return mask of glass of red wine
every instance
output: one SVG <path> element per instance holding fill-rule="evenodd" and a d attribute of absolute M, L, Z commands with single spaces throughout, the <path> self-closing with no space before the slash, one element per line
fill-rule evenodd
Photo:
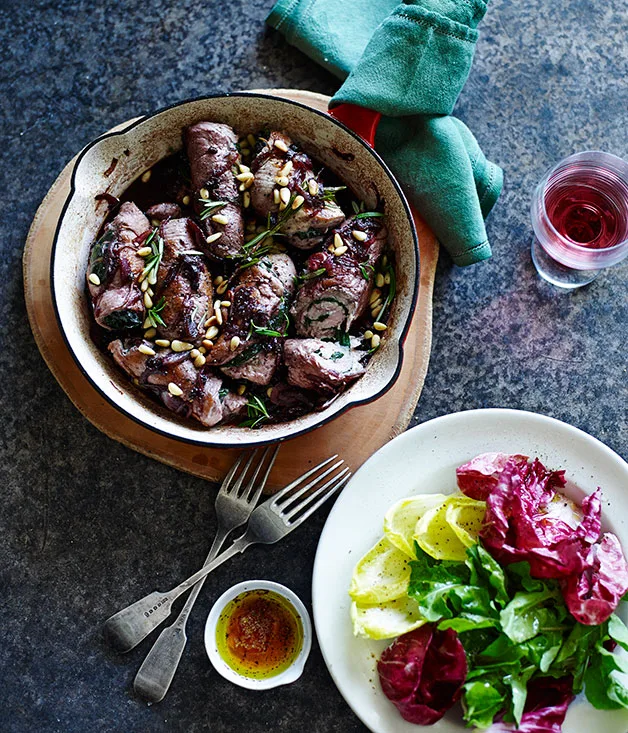
<path fill-rule="evenodd" d="M 616 264 L 628 256 L 628 163 L 617 156 L 599 151 L 586 151 L 567 157 L 547 172 L 536 188 L 531 205 L 531 217 L 535 236 L 532 246 L 532 259 L 539 274 L 547 281 L 561 288 L 574 289 L 590 283 L 603 269 Z"/>

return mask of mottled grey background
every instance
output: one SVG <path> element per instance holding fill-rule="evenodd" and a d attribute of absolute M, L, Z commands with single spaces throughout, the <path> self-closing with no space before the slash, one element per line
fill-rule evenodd
<path fill-rule="evenodd" d="M 149 708 L 134 698 L 129 687 L 150 641 L 123 658 L 112 655 L 102 644 L 98 628 L 104 618 L 148 589 L 167 586 L 196 568 L 205 555 L 213 528 L 213 487 L 136 454 L 101 435 L 74 408 L 49 373 L 31 337 L 23 302 L 21 259 L 24 240 L 37 206 L 62 167 L 87 142 L 120 121 L 198 94 L 257 87 L 296 87 L 331 93 L 337 82 L 263 25 L 271 0 L 115 2 L 0 0 L 0 191 L 0 304 L 1 542 L 0 729 L 6 733 L 132 731 L 295 731 L 353 733 L 365 730 L 338 694 L 315 645 L 303 678 L 292 686 L 263 694 L 248 693 L 227 683 L 210 668 L 202 646 L 201 628 L 213 597 L 241 578 L 256 576 L 286 582 L 308 602 L 313 558 L 324 515 L 273 549 L 253 549 L 212 576 L 189 624 L 190 643 L 170 694 L 162 704 Z M 457 109 L 491 157 L 506 169 L 506 186 L 487 227 L 496 254 L 490 262 L 460 270 L 441 257 L 434 298 L 434 341 L 430 371 L 413 422 L 472 407 L 505 406 L 547 413 L 589 431 L 624 456 L 628 455 L 626 345 L 627 326 L 626 265 L 604 274 L 590 287 L 566 296 L 537 280 L 529 258 L 528 204 L 533 187 L 547 166 L 575 150 L 599 148 L 628 157 L 628 46 L 625 42 L 628 13 L 626 4 L 566 0 L 494 1 L 482 26 L 475 64 Z"/>

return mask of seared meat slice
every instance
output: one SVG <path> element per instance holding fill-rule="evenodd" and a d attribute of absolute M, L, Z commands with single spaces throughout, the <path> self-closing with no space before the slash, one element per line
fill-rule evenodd
<path fill-rule="evenodd" d="M 278 421 L 285 421 L 293 419 L 316 409 L 318 398 L 310 392 L 306 392 L 296 387 L 284 383 L 280 383 L 272 387 L 269 396 L 269 400 L 272 406 L 272 413 L 274 418 Z"/>
<path fill-rule="evenodd" d="M 269 384 L 281 360 L 281 344 L 265 344 L 260 341 L 255 341 L 247 350 L 246 346 L 241 354 L 226 365 L 221 367 L 221 371 L 227 376 L 233 379 L 246 380 L 254 384 L 265 385 Z"/>
<path fill-rule="evenodd" d="M 335 339 L 339 330 L 346 332 L 365 310 L 373 286 L 375 266 L 380 257 L 387 238 L 387 232 L 380 217 L 360 218 L 350 217 L 342 226 L 329 236 L 326 242 L 327 247 L 335 250 L 337 242 L 336 236 L 340 237 L 342 244 L 349 249 L 338 257 L 327 249 L 311 255 L 306 263 L 307 273 L 313 274 L 320 271 L 319 275 L 311 277 L 298 291 L 291 310 L 298 335 L 304 337 Z M 353 235 L 354 230 L 361 232 L 367 237 L 364 241 L 357 240 Z"/>
<path fill-rule="evenodd" d="M 276 201 L 281 189 L 287 189 L 292 197 L 303 196 L 304 204 L 286 220 L 281 230 L 287 237 L 289 243 L 300 249 L 311 249 L 319 245 L 328 230 L 341 224 L 345 217 L 339 206 L 334 201 L 326 201 L 323 195 L 323 189 L 314 172 L 311 158 L 294 147 L 289 137 L 282 133 L 274 131 L 269 134 L 267 142 L 257 155 L 251 166 L 255 174 L 255 180 L 251 190 L 251 202 L 257 213 L 263 216 L 280 211 L 286 205 Z"/>
<path fill-rule="evenodd" d="M 204 232 L 208 235 L 220 234 L 219 238 L 212 242 L 205 244 L 205 249 L 213 256 L 221 258 L 236 254 L 241 249 L 243 242 L 243 222 L 241 206 L 239 201 L 238 184 L 233 171 L 239 156 L 236 146 L 237 138 L 232 128 L 223 124 L 203 121 L 189 127 L 183 132 L 191 169 L 192 184 L 200 199 L 207 195 L 207 204 L 196 203 L 197 210 L 203 221 Z M 210 207 L 210 202 L 225 202 L 223 207 Z M 214 221 L 213 216 L 219 216 L 219 222 Z"/>
<path fill-rule="evenodd" d="M 239 395 L 233 392 L 229 391 L 222 398 L 223 416 L 222 421 L 223 423 L 236 422 L 247 417 L 247 409 L 248 397 L 244 395 Z"/>
<path fill-rule="evenodd" d="M 140 327 L 144 318 L 144 309 L 143 298 L 138 280 L 145 265 L 143 258 L 137 255 L 137 251 L 142 245 L 142 235 L 147 234 L 150 227 L 149 221 L 136 205 L 130 202 L 124 202 L 120 207 L 119 214 L 106 226 L 102 235 L 92 246 L 87 274 L 87 282 L 92 302 L 95 320 L 103 328 L 113 330 Z"/>
<path fill-rule="evenodd" d="M 156 204 L 147 209 L 146 214 L 149 217 L 151 221 L 156 220 L 160 222 L 169 219 L 175 219 L 181 217 L 182 212 L 180 206 L 175 203 L 165 203 Z"/>
<path fill-rule="evenodd" d="M 144 354 L 139 350 L 139 346 L 153 348 L 152 342 L 133 339 L 124 342 L 117 340 L 110 343 L 108 348 L 116 362 L 131 376 L 138 380 L 138 385 L 157 395 L 167 408 L 184 417 L 193 417 L 209 428 L 221 421 L 223 414 L 223 408 L 219 393 L 222 381 L 206 369 L 199 370 L 195 368 L 187 353 L 176 353 L 169 350 L 159 352 L 153 356 Z"/>
<path fill-rule="evenodd" d="M 288 370 L 288 381 L 291 385 L 315 391 L 321 394 L 328 395 L 340 391 L 344 386 L 360 377 L 365 372 L 365 368 L 359 360 L 367 354 L 332 342 L 315 339 L 287 339 L 284 345 L 284 360 Z"/>
<path fill-rule="evenodd" d="M 243 270 L 228 297 L 232 304 L 228 312 L 228 318 L 213 346 L 206 356 L 209 363 L 221 366 L 223 372 L 232 378 L 243 379 L 259 384 L 268 384 L 280 361 L 281 347 L 280 338 L 255 334 L 255 327 L 276 331 L 281 334 L 286 330 L 289 301 L 293 294 L 296 271 L 291 259 L 286 254 L 273 254 L 262 258 L 258 263 Z M 236 347 L 232 347 L 234 336 L 240 340 Z"/>
<path fill-rule="evenodd" d="M 163 254 L 158 273 L 158 279 L 154 301 L 157 305 L 164 304 L 159 316 L 165 325 L 158 325 L 158 333 L 163 338 L 196 341 L 202 337 L 206 318 L 212 304 L 213 290 L 211 277 L 202 255 L 198 248 L 204 240 L 202 233 L 196 224 L 190 219 L 182 218 L 169 220 L 161 224 L 159 233 L 163 240 Z"/>

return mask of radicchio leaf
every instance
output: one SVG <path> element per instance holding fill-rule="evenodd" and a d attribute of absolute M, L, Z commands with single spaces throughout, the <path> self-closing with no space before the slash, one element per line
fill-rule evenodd
<path fill-rule="evenodd" d="M 499 562 L 508 563 L 525 560 L 530 563 L 532 576 L 540 578 L 562 578 L 581 573 L 585 566 L 591 543 L 596 541 L 599 534 L 601 506 L 597 492 L 583 502 L 582 508 L 584 516 L 581 522 L 575 529 L 564 520 L 551 514 L 548 506 L 556 494 L 556 489 L 564 487 L 564 471 L 550 472 L 536 459 L 530 464 L 522 464 L 517 456 L 508 461 L 487 501 L 485 525 L 480 535 L 487 548 Z"/>
<path fill-rule="evenodd" d="M 398 709 L 402 717 L 409 722 L 421 725 L 429 725 L 439 720 L 458 699 L 467 674 L 467 664 L 465 652 L 456 632 L 451 629 L 439 631 L 434 624 L 427 624 L 417 629 L 398 637 L 382 654 L 378 664 L 379 677 L 383 692 Z"/>
<path fill-rule="evenodd" d="M 574 698 L 572 689 L 573 681 L 571 677 L 564 677 L 559 679 L 545 678 L 537 678 L 528 683 L 526 703 L 521 721 L 518 727 L 513 723 L 497 722 L 487 729 L 484 733 L 506 733 L 514 730 L 520 733 L 561 733 L 568 706 Z"/>
<path fill-rule="evenodd" d="M 618 539 L 614 534 L 605 533 L 599 543 L 590 547 L 586 560 L 586 565 L 581 574 L 571 576 L 564 581 L 563 594 L 566 604 L 571 614 L 581 623 L 587 625 L 597 625 L 606 621 L 617 607 L 621 599 L 628 590 L 628 566 Z"/>
<path fill-rule="evenodd" d="M 514 459 L 526 466 L 528 458 L 522 455 L 510 455 L 503 453 L 489 452 L 477 456 L 467 463 L 457 468 L 456 473 L 458 486 L 462 493 L 473 499 L 484 501 L 497 485 L 499 476 L 510 459 Z"/>

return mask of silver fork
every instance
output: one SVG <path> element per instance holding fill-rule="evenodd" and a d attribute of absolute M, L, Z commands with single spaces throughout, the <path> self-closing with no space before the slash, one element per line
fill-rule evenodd
<path fill-rule="evenodd" d="M 279 449 L 277 446 L 273 452 L 269 446 L 257 461 L 259 450 L 253 452 L 241 471 L 245 456 L 244 452 L 235 463 L 225 478 L 216 497 L 215 506 L 218 528 L 205 562 L 205 566 L 216 557 L 225 540 L 233 530 L 245 524 L 254 509 L 265 486 Z M 159 702 L 164 698 L 172 682 L 187 642 L 187 637 L 185 632 L 187 621 L 206 578 L 202 578 L 194 587 L 183 608 L 174 623 L 163 630 L 143 662 L 134 680 L 134 690 L 140 696 L 150 702 Z M 258 483 L 257 479 L 269 456 L 271 456 L 262 478 Z M 247 476 L 249 481 L 242 488 Z"/>
<path fill-rule="evenodd" d="M 105 635 L 118 651 L 125 652 L 133 648 L 162 622 L 170 613 L 173 602 L 183 593 L 228 559 L 244 551 L 253 544 L 272 544 L 283 538 L 310 517 L 320 506 L 345 485 L 351 474 L 347 467 L 338 471 L 345 461 L 341 459 L 330 467 L 330 463 L 338 457 L 334 455 L 309 471 L 255 508 L 251 515 L 245 532 L 216 558 L 170 591 L 165 592 L 155 591 L 110 617 L 104 624 Z M 304 485 L 300 485 L 310 477 L 315 477 Z M 315 474 L 327 466 L 321 474 Z"/>

